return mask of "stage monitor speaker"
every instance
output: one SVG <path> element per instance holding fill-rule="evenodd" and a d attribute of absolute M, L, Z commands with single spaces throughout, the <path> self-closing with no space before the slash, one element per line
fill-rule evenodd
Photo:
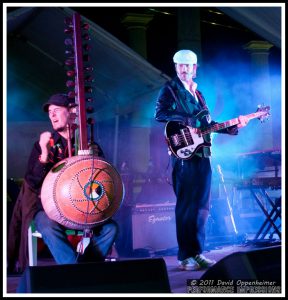
<path fill-rule="evenodd" d="M 279 284 L 281 281 L 281 246 L 270 246 L 272 247 L 263 248 L 255 250 L 251 250 L 246 252 L 239 252 L 233 253 L 225 257 L 218 262 L 204 273 L 201 279 L 227 280 L 231 279 L 254 280 L 259 279 L 257 280 L 277 281 Z"/>
<path fill-rule="evenodd" d="M 152 258 L 146 259 L 115 261 L 91 263 L 69 264 L 61 265 L 28 267 L 25 271 L 20 282 L 17 292 L 22 293 L 171 293 L 165 261 L 163 258 Z"/>
<path fill-rule="evenodd" d="M 137 205 L 132 211 L 132 225 L 133 245 L 133 249 L 145 248 L 156 251 L 169 249 L 177 247 L 176 231 L 175 218 L 175 203 L 168 203 L 164 204 L 142 205 Z"/>

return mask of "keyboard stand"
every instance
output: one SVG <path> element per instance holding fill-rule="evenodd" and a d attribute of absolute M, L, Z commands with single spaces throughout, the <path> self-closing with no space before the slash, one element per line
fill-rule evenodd
<path fill-rule="evenodd" d="M 281 225 L 276 226 L 276 222 L 278 219 L 281 220 L 281 200 L 272 201 L 268 194 L 264 188 L 259 188 L 251 187 L 250 190 L 256 201 L 266 217 L 266 220 L 265 220 L 257 233 L 254 238 L 253 241 L 261 240 L 265 240 L 265 237 L 271 229 L 273 227 L 274 231 L 270 236 L 274 237 L 273 236 L 274 233 L 278 235 L 278 236 L 281 241 L 281 233 L 279 229 Z M 271 207 L 270 213 L 268 207 L 267 209 L 263 203 L 263 198 L 267 199 Z"/>

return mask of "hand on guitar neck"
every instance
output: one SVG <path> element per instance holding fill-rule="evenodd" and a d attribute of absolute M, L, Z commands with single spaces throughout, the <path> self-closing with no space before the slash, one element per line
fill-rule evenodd
<path fill-rule="evenodd" d="M 240 115 L 238 118 L 239 124 L 236 126 L 239 128 L 245 127 L 248 123 L 249 122 L 249 118 L 246 116 Z"/>

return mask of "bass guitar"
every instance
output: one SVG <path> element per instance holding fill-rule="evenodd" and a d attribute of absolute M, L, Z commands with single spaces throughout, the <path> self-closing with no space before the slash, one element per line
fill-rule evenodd
<path fill-rule="evenodd" d="M 239 124 L 238 118 L 236 118 L 220 123 L 216 123 L 210 127 L 204 128 L 194 128 L 190 126 L 184 125 L 180 122 L 174 121 L 168 121 L 165 127 L 165 136 L 169 149 L 173 154 L 179 158 L 184 159 L 190 159 L 196 152 L 200 147 L 210 147 L 212 143 L 205 141 L 204 136 L 211 133 Z M 246 115 L 249 120 L 257 118 L 263 123 L 264 119 L 270 116 L 270 106 L 258 106 L 257 112 Z"/>

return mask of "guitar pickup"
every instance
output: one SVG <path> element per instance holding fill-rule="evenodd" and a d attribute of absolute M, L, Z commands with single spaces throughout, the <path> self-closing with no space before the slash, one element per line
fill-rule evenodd
<path fill-rule="evenodd" d="M 180 141 L 179 136 L 178 134 L 175 134 L 171 136 L 171 139 L 174 146 L 179 146 L 180 145 Z"/>
<path fill-rule="evenodd" d="M 192 136 L 188 128 L 183 128 L 185 129 L 181 129 L 182 135 L 184 139 L 185 143 L 185 145 L 193 145 L 194 143 Z"/>

